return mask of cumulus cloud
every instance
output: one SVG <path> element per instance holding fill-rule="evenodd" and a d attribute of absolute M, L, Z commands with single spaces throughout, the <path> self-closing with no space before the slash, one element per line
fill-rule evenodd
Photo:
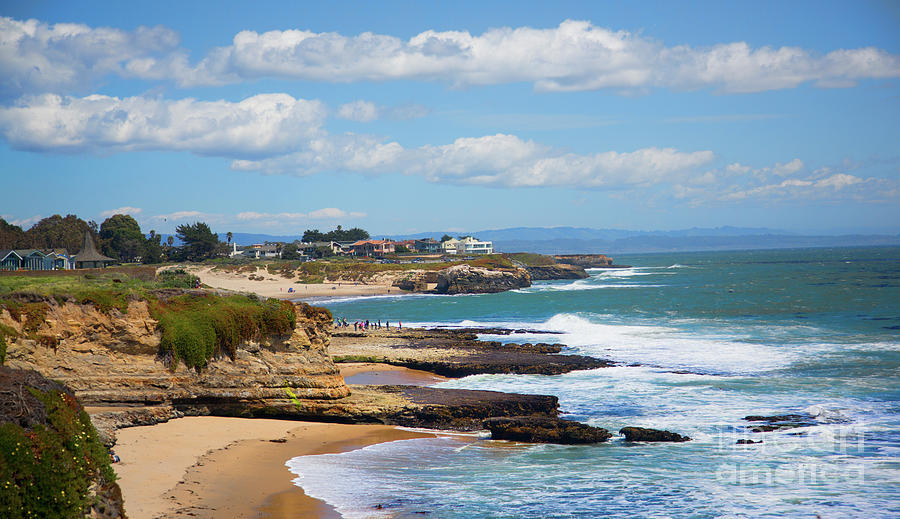
<path fill-rule="evenodd" d="M 285 212 L 277 213 L 264 213 L 249 211 L 241 212 L 236 215 L 237 220 L 244 221 L 261 221 L 259 220 L 282 222 L 288 221 L 311 220 L 328 219 L 351 218 L 361 218 L 367 216 L 366 213 L 353 211 L 349 212 L 336 208 L 323 208 L 306 213 Z"/>
<path fill-rule="evenodd" d="M 0 131 L 13 147 L 24 150 L 73 152 L 90 151 L 180 150 L 209 155 L 246 156 L 284 152 L 294 149 L 299 141 L 319 135 L 327 113 L 324 105 L 318 101 L 297 100 L 286 94 L 259 94 L 235 103 L 226 101 L 166 100 L 143 97 L 120 98 L 98 95 L 76 98 L 46 94 L 23 99 L 13 107 L 0 107 Z"/>
<path fill-rule="evenodd" d="M 117 214 L 130 215 L 134 216 L 141 213 L 143 209 L 129 206 L 125 206 L 118 208 L 104 211 L 100 213 L 100 216 L 104 218 L 112 216 Z"/>
<path fill-rule="evenodd" d="M 99 79 L 110 74 L 126 77 L 140 77 L 149 75 L 150 70 L 141 70 L 140 63 L 153 62 L 157 70 L 164 65 L 171 69 L 174 62 L 181 62 L 186 67 L 186 57 L 178 48 L 180 39 L 177 33 L 164 27 L 139 27 L 131 32 L 112 28 L 93 28 L 86 25 L 69 23 L 48 24 L 35 20 L 22 21 L 0 16 L 0 73 L 4 78 L 0 85 L 0 98 L 13 98 L 27 92 L 69 92 L 88 88 Z M 189 73 L 185 67 L 180 74 Z"/>
<path fill-rule="evenodd" d="M 593 154 L 565 153 L 552 147 L 524 140 L 514 135 L 499 134 L 474 138 L 460 138 L 449 144 L 437 146 L 431 145 L 408 149 L 395 142 L 382 142 L 367 136 L 347 136 L 315 143 L 306 151 L 249 163 L 238 161 L 232 164 L 232 169 L 245 170 L 253 169 L 268 173 L 286 173 L 300 176 L 328 170 L 368 173 L 399 172 L 410 175 L 420 175 L 432 182 L 518 187 L 533 186 L 577 186 L 615 188 L 625 186 L 644 185 L 670 180 L 679 174 L 710 162 L 714 157 L 712 151 L 683 152 L 670 148 L 647 148 L 621 153 L 613 151 Z"/>
<path fill-rule="evenodd" d="M 371 122 L 379 117 L 379 109 L 373 102 L 358 100 L 353 102 L 342 105 L 338 108 L 337 116 L 344 119 L 362 122 Z"/>
<path fill-rule="evenodd" d="M 162 27 L 126 31 L 73 24 L 49 24 L 3 18 L 0 27 L 0 69 L 7 79 L 1 92 L 8 96 L 26 92 L 64 93 L 110 74 L 143 79 L 170 79 L 183 86 L 214 85 L 269 78 L 338 82 L 404 80 L 439 81 L 461 86 L 529 82 L 539 91 L 576 91 L 606 89 L 633 94 L 651 88 L 688 90 L 711 87 L 728 93 L 755 92 L 795 87 L 806 82 L 829 88 L 853 86 L 860 79 L 900 77 L 900 57 L 878 48 L 839 49 L 823 54 L 797 47 L 752 47 L 745 42 L 720 43 L 704 47 L 670 46 L 641 34 L 593 26 L 592 22 L 567 20 L 552 28 L 494 28 L 475 36 L 466 31 L 425 31 L 406 40 L 391 35 L 364 33 L 353 36 L 297 30 L 237 33 L 229 45 L 213 49 L 192 65 L 185 51 L 177 47 L 178 35 Z"/>
<path fill-rule="evenodd" d="M 2 218 L 6 220 L 10 224 L 18 226 L 24 229 L 28 229 L 38 222 L 44 218 L 40 215 L 35 215 L 29 218 L 22 218 L 18 219 L 10 215 L 3 215 Z"/>
<path fill-rule="evenodd" d="M 752 201 L 771 203 L 810 200 L 854 200 L 878 201 L 896 197 L 897 181 L 876 177 L 864 177 L 848 173 L 849 169 L 857 168 L 861 165 L 846 162 L 839 167 L 823 166 L 809 172 L 802 160 L 796 158 L 788 162 L 755 168 L 737 163 L 732 163 L 725 167 L 726 182 L 715 182 L 704 185 L 696 181 L 674 185 L 671 193 L 677 198 L 688 200 L 693 206 L 708 203 Z M 845 172 L 835 172 L 842 168 Z"/>

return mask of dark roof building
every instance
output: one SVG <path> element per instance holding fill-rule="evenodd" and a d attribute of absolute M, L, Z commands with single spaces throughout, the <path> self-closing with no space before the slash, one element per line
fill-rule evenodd
<path fill-rule="evenodd" d="M 103 268 L 112 263 L 118 261 L 101 254 L 97 251 L 92 237 L 89 231 L 86 231 L 83 240 L 82 249 L 75 257 L 75 269 L 88 268 Z"/>

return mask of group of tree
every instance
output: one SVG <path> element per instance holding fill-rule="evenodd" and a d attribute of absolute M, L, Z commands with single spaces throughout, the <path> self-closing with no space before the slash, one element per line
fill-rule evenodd
<path fill-rule="evenodd" d="M 300 240 L 305 243 L 333 241 L 338 242 L 366 240 L 370 238 L 370 234 L 366 231 L 360 228 L 355 227 L 347 230 L 343 229 L 339 224 L 335 230 L 324 233 L 320 232 L 318 229 L 306 230 Z"/>
<path fill-rule="evenodd" d="M 0 218 L 0 249 L 65 249 L 70 254 L 76 254 L 81 251 L 85 232 L 89 232 L 101 253 L 125 263 L 136 262 L 151 264 L 169 260 L 188 260 L 197 261 L 213 257 L 227 251 L 227 246 L 219 241 L 218 236 L 212 233 L 208 225 L 202 222 L 181 225 L 176 228 L 176 233 L 183 246 L 174 248 L 174 236 L 168 236 L 164 244 L 161 235 L 152 230 L 145 236 L 139 224 L 132 216 L 125 214 L 116 214 L 103 221 L 99 226 L 93 221 L 86 221 L 70 213 L 64 217 L 57 215 L 42 219 L 26 231 Z"/>

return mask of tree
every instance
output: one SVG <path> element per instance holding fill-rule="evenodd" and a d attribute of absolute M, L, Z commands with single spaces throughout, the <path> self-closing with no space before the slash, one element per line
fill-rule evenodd
<path fill-rule="evenodd" d="M 282 247 L 281 258 L 288 260 L 299 260 L 301 257 L 298 251 L 296 243 L 287 243 Z"/>
<path fill-rule="evenodd" d="M 19 226 L 9 223 L 1 217 L 0 220 L 0 249 L 18 249 L 27 247 L 27 239 L 24 231 Z"/>
<path fill-rule="evenodd" d="M 445 234 L 441 237 L 440 242 L 442 243 L 450 240 L 453 239 L 452 236 L 448 235 L 449 234 Z"/>
<path fill-rule="evenodd" d="M 65 248 L 69 253 L 74 254 L 80 251 L 82 246 L 85 231 L 91 232 L 96 243 L 97 237 L 97 225 L 94 221 L 87 222 L 70 213 L 64 218 L 58 214 L 43 219 L 25 232 L 26 242 L 25 247 L 42 249 Z"/>
<path fill-rule="evenodd" d="M 396 245 L 395 248 L 395 252 L 398 253 L 406 253 L 410 252 L 408 248 L 404 245 Z"/>
<path fill-rule="evenodd" d="M 124 262 L 132 262 L 144 255 L 144 246 L 147 241 L 142 233 L 139 225 L 135 219 L 129 215 L 123 214 L 116 214 L 105 220 L 100 227 L 100 242 L 103 253 L 111 257 L 117 258 Z"/>
<path fill-rule="evenodd" d="M 142 260 L 143 263 L 148 264 L 152 264 L 161 263 L 163 259 L 163 249 L 161 243 L 161 235 L 156 234 L 154 230 L 151 230 L 150 235 L 147 239 L 144 245 L 144 254 Z"/>
<path fill-rule="evenodd" d="M 203 222 L 197 222 L 192 225 L 185 224 L 179 225 L 176 229 L 176 233 L 180 241 L 184 244 L 182 248 L 183 257 L 190 261 L 199 261 L 214 257 L 216 253 L 219 242 L 218 236 L 212 233 L 208 225 Z"/>
<path fill-rule="evenodd" d="M 305 243 L 309 243 L 321 241 L 325 241 L 325 235 L 317 229 L 311 230 L 307 229 L 302 236 L 301 241 Z"/>
<path fill-rule="evenodd" d="M 166 240 L 168 247 L 172 247 L 174 243 L 174 236 L 170 235 L 169 235 Z"/>
<path fill-rule="evenodd" d="M 230 246 L 233 236 L 232 232 L 227 232 L 226 234 L 227 240 L 227 242 Z"/>

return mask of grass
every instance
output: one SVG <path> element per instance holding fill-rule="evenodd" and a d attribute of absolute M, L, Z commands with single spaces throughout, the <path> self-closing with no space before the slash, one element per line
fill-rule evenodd
<path fill-rule="evenodd" d="M 556 262 L 552 257 L 534 253 L 509 253 L 503 255 L 508 258 L 529 267 L 554 265 Z"/>
<path fill-rule="evenodd" d="M 160 352 L 163 357 L 170 360 L 170 366 L 173 370 L 179 362 L 198 371 L 202 370 L 212 358 L 224 355 L 234 358 L 238 345 L 249 340 L 265 340 L 274 335 L 290 335 L 296 323 L 296 313 L 291 303 L 274 299 L 263 301 L 255 297 L 238 295 L 233 296 L 199 295 L 186 294 L 155 302 L 151 306 L 151 315 L 158 320 L 158 326 L 161 331 Z"/>
<path fill-rule="evenodd" d="M 244 295 L 220 296 L 209 294 L 183 294 L 161 299 L 156 290 L 167 288 L 192 288 L 197 281 L 196 277 L 180 269 L 161 272 L 157 280 L 146 281 L 119 273 L 110 273 L 64 276 L 0 276 L 0 308 L 7 310 L 14 319 L 22 324 L 21 334 L 48 348 L 55 348 L 59 345 L 57 337 L 37 334 L 50 309 L 49 299 L 93 305 L 101 312 L 108 313 L 114 309 L 126 313 L 129 301 L 144 300 L 150 304 L 151 315 L 156 319 L 161 332 L 160 355 L 169 361 L 172 370 L 180 363 L 199 371 L 214 357 L 222 355 L 234 357 L 237 345 L 250 340 L 264 340 L 274 335 L 290 335 L 297 321 L 293 304 L 273 299 L 266 300 Z M 5 361 L 6 340 L 21 335 L 11 327 L 0 324 L 0 365 Z"/>

